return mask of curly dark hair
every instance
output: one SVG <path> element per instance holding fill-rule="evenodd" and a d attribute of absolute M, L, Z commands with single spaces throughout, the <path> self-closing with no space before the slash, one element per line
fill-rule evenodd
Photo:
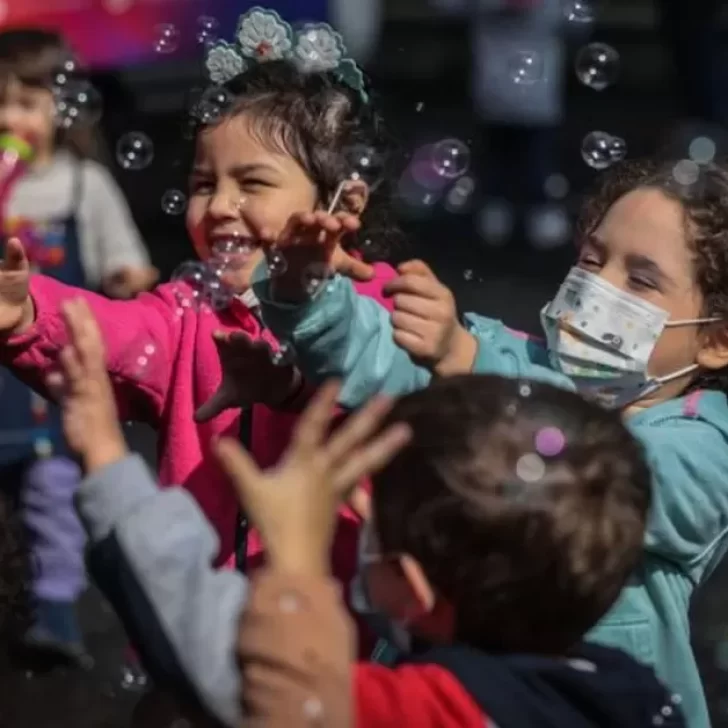
<path fill-rule="evenodd" d="M 349 243 L 368 261 L 390 258 L 404 244 L 404 238 L 393 217 L 391 182 L 397 165 L 394 140 L 371 98 L 365 101 L 359 93 L 339 80 L 330 72 L 302 72 L 287 60 L 277 60 L 254 65 L 225 84 L 224 89 L 232 97 L 214 123 L 242 114 L 249 115 L 252 132 L 264 142 L 292 156 L 306 172 L 316 187 L 323 205 L 331 201 L 340 183 L 356 171 L 360 159 L 370 172 L 361 176 L 369 183 L 370 193 L 368 204 L 361 218 L 362 226 L 356 240 Z M 200 118 L 193 122 L 199 131 Z"/>
<path fill-rule="evenodd" d="M 573 393 L 545 384 L 487 375 L 465 375 L 435 380 L 431 386 L 397 400 L 387 422 L 406 422 L 414 433 L 411 441 L 373 480 L 373 519 L 383 554 L 409 554 L 420 563 L 434 589 L 454 608 L 457 640 L 488 651 L 562 654 L 576 644 L 613 604 L 640 558 L 651 493 L 650 473 L 640 444 L 630 435 L 617 411 L 607 411 Z M 543 431 L 556 443 L 542 443 Z"/>
<path fill-rule="evenodd" d="M 724 164 L 714 163 L 699 165 L 684 161 L 665 161 L 649 159 L 627 160 L 613 167 L 598 178 L 596 189 L 587 196 L 578 219 L 576 241 L 579 246 L 598 227 L 610 207 L 623 196 L 639 188 L 657 188 L 670 198 L 680 202 L 684 210 L 687 238 L 693 254 L 694 278 L 704 298 L 704 308 L 700 315 L 707 317 L 719 317 L 728 322 L 728 169 Z M 701 372 L 686 390 L 715 389 L 728 392 L 728 367 L 714 372 Z M 684 167 L 682 174 L 678 164 Z"/>

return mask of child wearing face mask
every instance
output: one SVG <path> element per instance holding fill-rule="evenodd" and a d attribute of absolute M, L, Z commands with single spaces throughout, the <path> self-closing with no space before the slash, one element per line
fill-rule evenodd
<path fill-rule="evenodd" d="M 728 277 L 728 174 L 718 166 L 704 165 L 691 185 L 679 182 L 672 166 L 651 162 L 630 162 L 615 168 L 585 205 L 580 224 L 578 261 L 553 299 L 541 312 L 546 341 L 541 342 L 507 329 L 502 323 L 469 313 L 460 325 L 452 295 L 422 262 L 413 261 L 400 266 L 400 275 L 384 289 L 393 297 L 394 314 L 351 295 L 349 281 L 336 276 L 319 295 L 293 306 L 289 288 L 261 275 L 254 288 L 262 302 L 264 318 L 273 331 L 294 343 L 301 368 L 310 379 L 343 376 L 340 403 L 353 408 L 378 392 L 402 393 L 426 386 L 432 377 L 470 371 L 539 380 L 580 392 L 609 408 L 620 409 L 630 429 L 645 446 L 653 473 L 654 500 L 644 544 L 644 555 L 616 605 L 589 635 L 594 641 L 621 647 L 651 666 L 681 698 L 690 727 L 709 727 L 707 707 L 689 637 L 688 608 L 693 589 L 707 579 L 728 545 L 728 433 L 728 305 L 725 294 Z M 295 260 L 305 260 L 307 246 L 299 246 Z M 309 256 L 321 255 L 312 244 Z"/>
<path fill-rule="evenodd" d="M 56 113 L 55 80 L 65 73 L 65 91 L 88 92 L 69 48 L 56 32 L 32 28 L 0 31 L 0 132 L 5 153 L 0 191 L 1 238 L 16 236 L 23 240 L 32 268 L 68 285 L 101 290 L 114 297 L 129 298 L 155 284 L 156 276 L 123 197 L 108 171 L 97 160 L 95 120 L 83 111 L 67 128 L 62 122 L 70 120 Z M 71 502 L 80 478 L 80 469 L 65 455 L 58 411 L 5 371 L 0 392 L 0 479 L 11 500 L 20 500 L 34 566 L 33 583 L 36 621 L 24 638 L 25 646 L 58 656 L 63 660 L 83 658 L 82 641 L 73 606 L 85 584 L 83 557 L 84 534 Z M 15 160 L 12 172 L 9 159 Z"/>
<path fill-rule="evenodd" d="M 350 150 L 361 147 L 380 155 L 386 142 L 380 118 L 365 92 L 361 71 L 346 57 L 340 37 L 326 25 L 295 32 L 274 13 L 256 8 L 240 18 L 236 45 L 221 43 L 208 49 L 207 66 L 214 83 L 223 84 L 229 104 L 211 123 L 199 126 L 187 219 L 189 233 L 199 257 L 207 259 L 221 246 L 245 244 L 249 255 L 236 257 L 236 282 L 244 281 L 250 262 L 260 258 L 259 241 L 291 235 L 289 220 L 302 211 L 314 211 L 310 228 L 335 241 L 337 266 L 360 279 L 357 292 L 382 299 L 381 286 L 394 272 L 384 263 L 367 264 L 354 250 L 359 242 L 372 240 L 365 253 L 375 256 L 393 240 L 386 222 L 386 180 L 371 190 L 362 179 L 351 180 Z M 298 370 L 290 363 L 273 364 L 271 353 L 276 343 L 255 315 L 255 302 L 241 296 L 220 311 L 180 306 L 180 291 L 189 299 L 181 284 L 162 285 L 130 302 L 114 302 L 41 275 L 30 275 L 22 245 L 11 240 L 0 276 L 0 361 L 40 393 L 46 392 L 46 376 L 53 370 L 67 340 L 59 311 L 63 300 L 80 295 L 89 303 L 105 337 L 108 365 L 122 419 L 149 422 L 159 433 L 160 478 L 163 484 L 181 484 L 192 494 L 216 529 L 220 544 L 217 560 L 251 570 L 263 560 L 261 541 L 241 516 L 233 493 L 209 455 L 210 440 L 223 434 L 234 435 L 241 431 L 241 405 L 246 413 L 244 435 L 261 466 L 273 466 L 285 446 L 307 387 Z M 333 556 L 335 573 L 346 583 L 354 575 L 359 516 L 343 507 Z M 222 376 L 219 353 L 235 362 L 236 380 Z M 272 33 L 270 39 L 259 40 L 260 23 Z M 148 357 L 148 364 L 140 371 L 139 357 Z M 324 47 L 336 47 L 335 56 L 323 52 Z"/>
<path fill-rule="evenodd" d="M 68 437 L 87 469 L 78 502 L 90 533 L 90 565 L 145 656 L 155 681 L 177 694 L 183 716 L 201 726 L 200 706 L 230 728 L 246 724 L 273 726 L 409 726 L 416 728 L 522 725 L 534 728 L 627 728 L 648 725 L 683 726 L 679 698 L 668 693 L 649 669 L 621 651 L 581 643 L 584 634 L 615 601 L 640 555 L 651 494 L 650 475 L 642 449 L 617 415 L 552 386 L 483 375 L 449 377 L 393 403 L 376 397 L 329 435 L 338 386 L 326 384 L 306 409 L 280 467 L 262 472 L 233 439 L 221 441 L 215 451 L 267 546 L 268 562 L 248 583 L 236 572 L 214 570 L 210 564 L 216 544 L 206 519 L 182 488 L 159 490 L 139 455 L 128 455 L 117 419 L 99 332 L 83 300 L 64 306 L 71 347 L 63 362 L 62 398 Z M 418 636 L 423 649 L 404 655 L 396 668 L 356 662 L 352 627 L 328 563 L 339 503 L 366 473 L 373 473 L 372 513 L 360 537 L 358 602 L 361 609 L 378 611 L 397 626 L 401 638 Z M 169 565 L 162 581 L 139 566 L 156 561 Z M 122 584 L 102 574 L 112 568 Z M 93 454 L 103 442 L 104 457 Z"/>

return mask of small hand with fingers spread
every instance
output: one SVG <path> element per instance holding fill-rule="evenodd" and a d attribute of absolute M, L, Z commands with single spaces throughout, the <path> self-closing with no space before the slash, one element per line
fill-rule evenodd
<path fill-rule="evenodd" d="M 219 388 L 209 400 L 199 407 L 195 414 L 196 421 L 204 423 L 230 408 L 248 407 L 255 403 L 260 403 L 275 407 L 288 398 L 302 383 L 302 376 L 293 364 L 275 365 L 272 360 L 273 352 L 269 344 L 264 341 L 254 341 L 242 332 L 229 332 L 215 331 L 213 337 L 221 361 L 223 376 Z"/>
<path fill-rule="evenodd" d="M 105 360 L 105 349 L 100 329 L 87 303 L 81 298 L 64 302 L 62 312 L 67 327 L 69 343 L 62 351 L 60 357 L 60 371 L 49 375 L 48 387 L 61 404 L 64 432 L 69 445 L 82 458 L 87 472 L 97 470 L 124 457 L 127 452 L 125 440 L 119 421 L 114 395 Z"/>
<path fill-rule="evenodd" d="M 342 212 L 334 214 L 319 211 L 294 214 L 281 234 L 274 240 L 268 240 L 264 245 L 271 270 L 272 283 L 274 295 L 282 300 L 305 300 L 308 296 L 306 281 L 308 271 L 315 270 L 318 277 L 323 273 L 337 272 L 355 280 L 368 281 L 374 275 L 373 267 L 346 252 L 343 246 L 343 238 L 360 230 L 360 220 L 354 215 Z"/>
<path fill-rule="evenodd" d="M 413 360 L 429 368 L 438 375 L 444 376 L 471 371 L 477 348 L 475 340 L 459 322 L 456 303 L 452 292 L 439 281 L 430 268 L 422 261 L 414 260 L 401 264 L 398 268 L 399 276 L 386 284 L 384 291 L 387 296 L 393 297 L 394 309 L 392 316 L 395 343 L 408 352 Z"/>
<path fill-rule="evenodd" d="M 0 335 L 6 335 L 18 333 L 32 324 L 34 319 L 34 308 L 29 293 L 30 266 L 23 246 L 20 240 L 16 238 L 9 238 L 6 243 L 3 258 L 0 262 Z"/>
<path fill-rule="evenodd" d="M 410 431 L 405 424 L 394 424 L 381 431 L 381 424 L 391 405 L 383 398 L 376 399 L 350 417 L 329 436 L 329 431 L 339 390 L 337 383 L 327 383 L 319 390 L 298 422 L 292 441 L 280 464 L 271 470 L 262 473 L 252 459 L 235 440 L 228 439 L 218 442 L 217 455 L 233 481 L 243 508 L 260 531 L 271 565 L 289 573 L 323 575 L 328 573 L 329 552 L 334 532 L 337 508 L 360 479 L 381 469 L 409 441 Z"/>

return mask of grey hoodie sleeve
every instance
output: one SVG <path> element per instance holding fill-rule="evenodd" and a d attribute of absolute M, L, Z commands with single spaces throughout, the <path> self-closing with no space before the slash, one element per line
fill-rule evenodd
<path fill-rule="evenodd" d="M 140 455 L 131 455 L 86 478 L 79 490 L 78 507 L 89 534 L 90 543 L 88 561 L 91 574 L 117 612 L 152 678 L 158 686 L 170 689 L 185 697 L 191 697 L 226 726 L 239 726 L 242 719 L 240 703 L 240 673 L 235 660 L 239 617 L 247 596 L 247 580 L 240 573 L 214 569 L 212 563 L 219 549 L 217 536 L 192 496 L 178 487 L 160 489 Z"/>

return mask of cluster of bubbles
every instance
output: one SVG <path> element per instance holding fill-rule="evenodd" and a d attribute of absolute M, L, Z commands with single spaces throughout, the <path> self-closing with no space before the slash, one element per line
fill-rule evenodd
<path fill-rule="evenodd" d="M 214 243 L 212 254 L 207 260 L 189 261 L 181 264 L 172 275 L 172 280 L 180 284 L 175 291 L 179 306 L 178 314 L 183 315 L 185 308 L 221 310 L 230 306 L 236 294 L 232 287 L 225 283 L 225 275 L 234 272 L 248 263 L 255 249 L 249 242 L 236 237 L 230 237 Z"/>
<path fill-rule="evenodd" d="M 627 149 L 625 141 L 621 138 L 602 131 L 592 131 L 586 135 L 582 141 L 581 150 L 581 155 L 585 163 L 596 170 L 603 170 L 626 157 Z"/>
<path fill-rule="evenodd" d="M 178 49 L 182 40 L 182 33 L 173 23 L 161 23 L 155 27 L 153 47 L 158 54 L 167 55 L 175 53 Z M 205 48 L 218 40 L 219 22 L 213 17 L 204 15 L 197 18 L 195 36 L 196 42 Z"/>
<path fill-rule="evenodd" d="M 59 128 L 68 129 L 77 124 L 91 125 L 98 122 L 102 113 L 102 98 L 86 76 L 75 59 L 68 57 L 53 74 L 51 86 L 54 99 L 56 124 Z"/>
<path fill-rule="evenodd" d="M 398 198 L 408 210 L 415 213 L 430 209 L 444 198 L 444 207 L 450 212 L 460 212 L 467 208 L 475 188 L 475 183 L 472 177 L 466 176 L 471 164 L 471 154 L 468 145 L 461 140 L 454 138 L 447 138 L 417 149 L 399 181 L 397 191 Z"/>

